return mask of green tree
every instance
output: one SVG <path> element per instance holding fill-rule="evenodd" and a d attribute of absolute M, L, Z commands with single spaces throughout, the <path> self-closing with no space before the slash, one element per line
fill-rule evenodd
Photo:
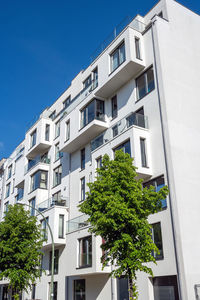
<path fill-rule="evenodd" d="M 40 225 L 37 225 L 36 217 L 30 216 L 30 212 L 24 210 L 23 206 L 17 204 L 13 206 L 9 205 L 3 221 L 0 224 L 0 281 L 4 278 L 9 279 L 9 288 L 12 288 L 15 299 L 19 299 L 19 295 L 23 290 L 27 291 L 35 281 L 36 279 L 41 277 L 41 272 L 40 268 L 41 260 L 41 250 L 44 239 L 43 241 Z"/>
<path fill-rule="evenodd" d="M 152 255 L 152 251 L 159 252 L 151 237 L 151 226 L 148 222 L 148 216 L 161 210 L 162 206 L 161 200 L 166 198 L 168 191 L 166 186 L 162 188 L 159 192 L 156 192 L 154 187 L 147 188 L 143 188 L 142 184 L 142 180 L 137 178 L 136 168 L 133 164 L 133 160 L 128 154 L 124 154 L 122 150 L 116 151 L 114 160 L 110 160 L 108 155 L 103 156 L 102 167 L 97 170 L 97 177 L 94 182 L 88 184 L 90 191 L 87 195 L 86 199 L 80 206 L 80 211 L 88 215 L 88 220 L 91 225 L 90 232 L 102 237 L 105 241 L 101 246 L 105 253 L 101 259 L 104 268 L 109 262 L 115 266 L 113 271 L 111 272 L 111 276 L 119 277 L 123 275 L 128 278 L 129 286 L 129 299 L 137 299 L 138 295 L 136 284 L 136 272 L 141 271 L 145 272 L 153 276 L 152 269 L 145 263 L 150 262 L 156 263 L 155 259 Z"/>

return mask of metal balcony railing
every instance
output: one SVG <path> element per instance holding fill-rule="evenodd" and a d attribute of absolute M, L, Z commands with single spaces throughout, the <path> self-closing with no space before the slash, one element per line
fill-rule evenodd
<path fill-rule="evenodd" d="M 122 133 L 126 130 L 132 126 L 137 126 L 143 128 L 148 128 L 148 117 L 141 114 L 136 113 L 132 113 L 127 116 L 119 121 L 111 127 L 106 130 L 101 134 L 91 141 L 91 150 L 93 151 L 102 145 L 113 139 L 115 137 Z"/>
<path fill-rule="evenodd" d="M 61 196 L 60 199 L 56 199 L 53 197 L 50 198 L 42 202 L 36 206 L 37 209 L 42 212 L 43 211 L 47 210 L 47 209 L 52 207 L 55 206 L 69 207 L 69 197 L 65 197 Z"/>
<path fill-rule="evenodd" d="M 66 224 L 66 232 L 69 233 L 83 228 L 89 225 L 88 221 L 86 220 L 88 219 L 87 214 L 86 216 L 85 214 L 80 216 L 67 221 Z"/>
<path fill-rule="evenodd" d="M 45 157 L 41 158 L 42 157 L 37 157 L 34 159 L 29 161 L 29 162 L 25 167 L 25 174 L 31 169 L 35 166 L 40 163 L 46 164 L 50 164 L 50 158 Z"/>

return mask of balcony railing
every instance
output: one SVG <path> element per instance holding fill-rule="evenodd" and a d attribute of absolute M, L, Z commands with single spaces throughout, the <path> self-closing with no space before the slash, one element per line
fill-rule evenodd
<path fill-rule="evenodd" d="M 38 157 L 34 159 L 29 161 L 29 162 L 25 167 L 25 174 L 31 169 L 35 166 L 40 163 L 46 164 L 50 164 L 50 158 L 45 157 L 41 158 L 42 157 Z"/>
<path fill-rule="evenodd" d="M 114 29 L 107 37 L 96 49 L 92 54 L 90 57 L 91 63 L 100 55 L 115 38 L 128 26 L 137 31 L 142 32 L 144 31 L 146 27 L 145 24 L 140 21 L 136 19 L 132 19 L 131 17 L 126 17 L 121 23 L 117 25 Z"/>
<path fill-rule="evenodd" d="M 145 116 L 141 114 L 136 113 L 132 113 L 127 116 L 119 121 L 111 127 L 105 131 L 101 134 L 91 141 L 91 150 L 93 151 L 104 144 L 111 140 L 115 137 L 122 133 L 126 130 L 132 126 L 136 126 L 144 128 L 148 128 L 148 121 L 147 116 Z"/>
<path fill-rule="evenodd" d="M 82 215 L 78 217 L 72 219 L 66 222 L 66 232 L 69 233 L 83 228 L 89 225 L 89 224 L 87 220 L 88 219 L 87 215 L 83 214 L 85 215 Z"/>
<path fill-rule="evenodd" d="M 64 197 L 62 195 L 60 199 L 56 199 L 52 197 L 46 200 L 39 204 L 38 204 L 36 208 L 40 211 L 41 211 L 41 212 L 50 208 L 54 206 L 58 206 L 67 207 L 69 206 L 69 199 L 68 197 Z"/>

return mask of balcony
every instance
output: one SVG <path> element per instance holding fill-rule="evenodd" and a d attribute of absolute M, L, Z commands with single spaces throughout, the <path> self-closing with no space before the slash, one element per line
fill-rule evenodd
<path fill-rule="evenodd" d="M 75 119 L 77 119 L 76 118 L 75 114 L 77 115 L 81 114 L 80 124 L 79 128 L 76 120 L 73 132 L 74 132 L 73 137 L 71 134 L 71 137 L 63 143 L 61 141 L 61 151 L 71 153 L 79 149 L 91 141 L 91 139 L 98 135 L 106 129 L 109 127 L 105 121 L 104 106 L 104 101 L 97 99 L 93 99 L 89 104 L 80 110 L 80 112 L 77 110 L 73 116 L 71 117 Z"/>
<path fill-rule="evenodd" d="M 84 214 L 85 215 L 82 215 L 78 217 L 72 219 L 68 221 L 67 220 L 66 227 L 66 233 L 70 233 L 84 228 L 85 227 L 89 226 L 88 220 L 87 222 L 88 217 Z"/>
<path fill-rule="evenodd" d="M 36 208 L 41 212 L 45 211 L 50 208 L 57 206 L 64 207 L 69 207 L 69 199 L 70 198 L 66 197 L 61 196 L 60 199 L 56 199 L 52 197 L 44 201 L 39 204 L 38 204 Z"/>
<path fill-rule="evenodd" d="M 38 156 L 34 159 L 30 159 L 28 163 L 25 167 L 25 174 L 27 173 L 33 168 L 37 165 L 40 164 L 45 164 L 49 165 L 50 163 L 50 159 L 51 158 Z"/>
<path fill-rule="evenodd" d="M 146 116 L 136 113 L 131 113 L 124 118 L 117 122 L 113 127 L 108 129 L 91 141 L 91 151 L 93 151 L 111 140 L 115 137 L 126 131 L 129 128 L 133 126 L 137 126 L 143 128 L 148 128 L 148 120 Z"/>

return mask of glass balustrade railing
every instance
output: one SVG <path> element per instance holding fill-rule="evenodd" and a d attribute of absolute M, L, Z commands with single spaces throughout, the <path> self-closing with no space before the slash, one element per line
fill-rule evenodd
<path fill-rule="evenodd" d="M 46 164 L 50 164 L 50 158 L 46 157 L 37 157 L 34 159 L 29 160 L 28 164 L 25 167 L 25 174 L 31 169 L 35 166 L 40 163 Z"/>
<path fill-rule="evenodd" d="M 86 216 L 85 214 L 80 216 L 67 221 L 66 224 L 66 232 L 69 233 L 80 229 L 89 225 L 88 221 L 86 220 L 88 219 L 87 214 Z"/>
<path fill-rule="evenodd" d="M 132 113 L 127 116 L 119 121 L 111 127 L 106 130 L 101 134 L 91 141 L 91 150 L 93 151 L 104 144 L 111 140 L 115 137 L 122 133 L 126 130 L 132 126 L 137 126 L 143 128 L 148 128 L 148 117 L 141 114 L 136 113 Z"/>
<path fill-rule="evenodd" d="M 57 199 L 53 197 L 50 198 L 42 202 L 36 206 L 37 209 L 42 212 L 43 211 L 50 208 L 54 206 L 58 206 L 69 207 L 69 198 L 67 197 L 62 197 Z"/>

